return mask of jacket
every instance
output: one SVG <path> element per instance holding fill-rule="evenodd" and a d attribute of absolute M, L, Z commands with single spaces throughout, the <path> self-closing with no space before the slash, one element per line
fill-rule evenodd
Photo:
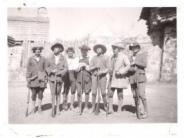
<path fill-rule="evenodd" d="M 62 55 L 60 55 L 59 62 L 56 66 L 55 62 L 55 58 L 54 56 L 55 55 L 51 56 L 52 57 L 48 59 L 46 70 L 48 75 L 48 78 L 50 82 L 55 82 L 55 81 L 59 82 L 63 82 L 63 78 L 65 75 L 68 69 L 68 66 L 66 58 Z M 54 73 L 51 71 L 55 70 L 56 68 L 56 72 Z"/>

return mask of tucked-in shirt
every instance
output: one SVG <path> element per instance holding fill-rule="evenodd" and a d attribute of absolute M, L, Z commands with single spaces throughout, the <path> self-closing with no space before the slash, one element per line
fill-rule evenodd
<path fill-rule="evenodd" d="M 97 56 L 98 55 L 94 56 L 91 60 L 90 65 L 90 69 L 91 69 L 95 67 L 99 67 L 101 72 L 102 71 L 103 71 L 108 69 L 109 67 L 109 58 L 107 56 L 103 55 Z"/>
<path fill-rule="evenodd" d="M 79 58 L 76 57 L 72 58 L 67 57 L 66 60 L 67 58 L 68 68 L 70 70 L 74 70 L 78 69 L 79 65 Z"/>

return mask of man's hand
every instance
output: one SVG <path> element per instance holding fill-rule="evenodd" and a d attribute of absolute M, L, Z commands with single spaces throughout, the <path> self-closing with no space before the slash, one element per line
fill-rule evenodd
<path fill-rule="evenodd" d="M 53 73 L 57 73 L 55 72 L 58 70 L 54 69 L 50 71 Z"/>

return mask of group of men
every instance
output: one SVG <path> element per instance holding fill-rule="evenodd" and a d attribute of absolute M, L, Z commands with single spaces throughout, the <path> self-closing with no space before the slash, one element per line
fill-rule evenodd
<path fill-rule="evenodd" d="M 111 114 L 114 112 L 113 107 L 113 96 L 115 91 L 117 91 L 118 101 L 118 107 L 117 112 L 121 112 L 123 104 L 123 90 L 127 88 L 130 83 L 136 108 L 137 118 L 140 119 L 147 118 L 148 114 L 147 103 L 145 93 L 145 88 L 146 78 L 145 71 L 147 59 L 146 57 L 146 53 L 142 51 L 140 46 L 137 42 L 129 45 L 129 50 L 131 50 L 133 55 L 129 56 L 125 54 L 125 45 L 118 43 L 112 45 L 113 55 L 110 57 L 106 56 L 105 54 L 107 50 L 106 46 L 102 44 L 98 44 L 93 47 L 93 49 L 96 54 L 92 59 L 89 59 L 88 52 L 92 49 L 86 45 L 79 47 L 81 54 L 80 58 L 75 56 L 75 51 L 73 47 L 68 47 L 66 51 L 67 55 L 66 58 L 62 53 L 64 50 L 64 46 L 60 43 L 56 43 L 51 46 L 53 53 L 53 55 L 47 59 L 40 55 L 44 47 L 37 46 L 33 46 L 32 50 L 34 54 L 31 58 L 30 56 L 27 66 L 27 73 L 26 75 L 28 87 L 32 93 L 32 109 L 31 113 L 36 113 L 36 98 L 38 94 L 38 112 L 42 112 L 42 104 L 43 94 L 48 82 L 50 87 L 52 103 L 52 111 L 51 113 L 52 117 L 61 113 L 60 107 L 62 86 L 63 88 L 63 99 L 62 110 L 74 110 L 75 95 L 77 92 L 78 111 L 81 115 L 84 112 L 88 112 L 95 113 L 98 104 L 99 107 L 100 98 L 102 98 L 103 104 L 103 108 L 107 114 Z M 85 103 L 83 109 L 82 102 L 82 96 L 83 92 L 85 95 Z M 90 94 L 92 98 L 92 106 L 90 109 L 89 102 Z M 68 97 L 70 91 L 70 107 L 68 101 Z M 141 100 L 144 110 L 140 109 Z"/>

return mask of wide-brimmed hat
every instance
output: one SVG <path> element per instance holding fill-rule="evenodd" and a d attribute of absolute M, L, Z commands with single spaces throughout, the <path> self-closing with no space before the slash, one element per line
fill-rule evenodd
<path fill-rule="evenodd" d="M 116 43 L 112 44 L 112 47 L 116 47 L 121 49 L 125 49 L 126 46 L 124 46 L 126 45 L 121 42 Z"/>
<path fill-rule="evenodd" d="M 42 51 L 43 50 L 43 46 L 33 46 L 32 48 L 33 54 L 37 48 L 38 49 Z"/>
<path fill-rule="evenodd" d="M 86 45 L 83 45 L 79 47 L 80 50 L 84 50 L 88 51 L 92 49 L 90 47 Z"/>
<path fill-rule="evenodd" d="M 139 43 L 131 43 L 129 46 L 129 50 L 132 50 L 134 48 L 140 48 L 140 47 Z"/>
<path fill-rule="evenodd" d="M 103 55 L 107 50 L 105 46 L 106 45 L 101 44 L 98 44 L 94 46 L 93 49 L 95 53 L 97 49 L 100 48 L 103 50 Z"/>
<path fill-rule="evenodd" d="M 75 53 L 75 51 L 73 47 L 69 47 L 66 49 L 66 53 L 68 53 L 70 51 L 74 53 Z"/>
<path fill-rule="evenodd" d="M 61 52 L 64 51 L 64 48 L 62 44 L 60 43 L 55 43 L 55 45 L 54 43 L 51 47 L 52 52 L 56 46 L 57 47 L 61 49 Z"/>

